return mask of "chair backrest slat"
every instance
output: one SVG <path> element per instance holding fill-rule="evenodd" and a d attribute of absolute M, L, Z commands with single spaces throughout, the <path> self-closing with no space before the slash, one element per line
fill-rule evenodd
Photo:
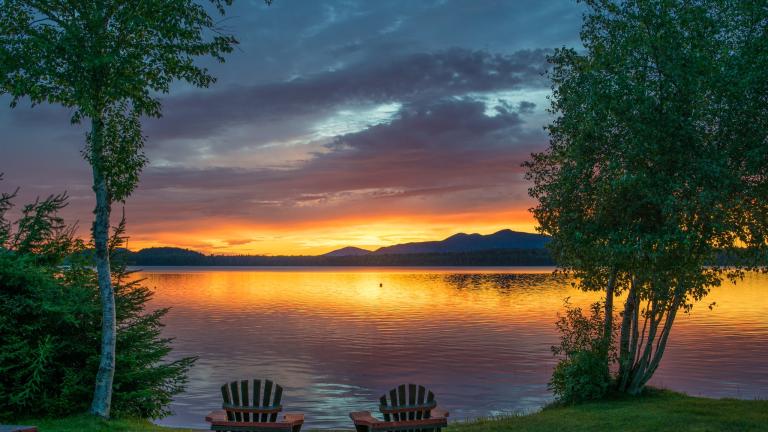
<path fill-rule="evenodd" d="M 225 384 L 221 386 L 221 391 L 223 399 L 225 405 L 227 405 L 232 403 L 229 393 L 228 385 L 226 384 Z M 235 419 L 234 413 L 232 412 L 227 411 L 227 420 L 230 421 L 234 421 Z"/>
<path fill-rule="evenodd" d="M 424 404 L 425 400 L 425 388 L 422 386 L 418 386 L 418 391 L 417 404 L 421 405 Z M 423 411 L 418 411 L 416 415 L 416 419 L 422 419 L 423 417 Z"/>
<path fill-rule="evenodd" d="M 240 380 L 241 388 L 240 387 L 241 394 L 241 404 L 244 406 L 249 406 L 249 393 L 248 389 L 249 385 L 249 380 Z M 242 415 L 242 421 L 249 422 L 251 421 L 251 413 L 245 412 Z"/>
<path fill-rule="evenodd" d="M 390 391 L 390 398 L 391 402 L 390 406 L 394 407 L 398 406 L 397 389 L 396 391 L 396 388 Z M 392 420 L 394 421 L 398 421 L 399 419 L 399 414 L 397 413 L 393 413 L 392 416 Z"/>
<path fill-rule="evenodd" d="M 270 406 L 270 401 L 271 395 L 273 382 L 270 380 L 265 380 L 264 387 L 264 392 L 263 397 L 262 406 Z M 264 412 L 261 416 L 261 422 L 265 422 L 269 420 L 270 415 Z"/>
<path fill-rule="evenodd" d="M 435 400 L 434 395 L 431 390 L 430 392 L 429 390 L 427 400 L 426 402 L 427 404 L 434 403 Z M 430 418 L 431 414 L 431 412 L 426 410 L 424 418 Z"/>
<path fill-rule="evenodd" d="M 242 406 L 240 402 L 240 395 L 237 380 L 230 383 L 231 396 L 232 400 L 232 404 L 236 406 Z M 235 412 L 235 421 L 242 421 L 242 412 Z"/>
<path fill-rule="evenodd" d="M 414 384 L 409 384 L 408 387 L 408 401 L 409 405 L 413 406 L 416 405 L 416 387 L 418 387 Z M 408 414 L 408 419 L 411 420 L 415 419 L 416 411 L 409 411 Z"/>
<path fill-rule="evenodd" d="M 257 379 L 253 379 L 253 404 L 257 406 L 260 404 L 261 398 L 261 380 Z M 260 414 L 254 414 L 252 421 L 256 422 L 260 421 Z"/>
<path fill-rule="evenodd" d="M 400 406 L 405 405 L 407 404 L 406 400 L 406 386 L 407 385 L 403 384 L 399 386 L 398 387 L 398 403 Z M 399 420 L 406 420 L 407 418 L 407 412 L 402 412 L 401 411 Z"/>
<path fill-rule="evenodd" d="M 280 385 L 275 384 L 274 399 L 273 397 L 272 405 L 276 406 L 280 406 L 281 400 L 283 389 Z M 277 419 L 277 413 L 273 413 L 270 417 L 270 422 L 275 422 Z"/>

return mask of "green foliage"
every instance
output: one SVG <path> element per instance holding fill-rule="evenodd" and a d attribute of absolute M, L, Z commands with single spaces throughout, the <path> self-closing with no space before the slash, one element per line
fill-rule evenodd
<path fill-rule="evenodd" d="M 52 1 L 30 0 L 0 0 L 0 94 L 10 94 L 12 108 L 23 98 L 28 98 L 33 106 L 42 103 L 58 104 L 72 109 L 71 122 L 78 123 L 85 118 L 90 119 L 91 127 L 83 154 L 92 167 L 94 192 L 96 196 L 95 218 L 92 227 L 100 288 L 103 304 L 103 333 L 102 362 L 97 375 L 92 412 L 103 417 L 109 417 L 114 361 L 115 326 L 113 313 L 114 292 L 110 284 L 109 253 L 107 247 L 111 205 L 126 198 L 137 186 L 140 173 L 148 161 L 143 153 L 144 138 L 141 129 L 140 116 L 160 117 L 161 111 L 159 95 L 168 93 L 172 82 L 180 80 L 197 87 L 207 87 L 216 80 L 207 70 L 195 64 L 196 58 L 208 56 L 222 62 L 225 54 L 231 52 L 237 41 L 218 27 L 215 17 L 222 16 L 233 0 L 148 0 Z"/>
<path fill-rule="evenodd" d="M 6 213 L 14 206 L 12 201 L 15 197 L 18 191 L 18 190 L 11 193 L 4 192 L 0 193 L 0 250 L 8 241 L 11 234 L 11 223 L 6 218 Z M 0 179 L 1 181 L 4 173 L 0 173 Z"/>
<path fill-rule="evenodd" d="M 70 229 L 63 224 L 56 213 L 67 203 L 64 196 L 53 196 L 26 207 L 14 233 L 0 247 L 0 349 L 0 417 L 16 418 L 37 415 L 63 415 L 82 412 L 88 408 L 93 390 L 93 381 L 99 361 L 101 311 L 96 277 L 91 257 L 82 241 L 72 238 Z M 170 351 L 170 340 L 161 336 L 162 320 L 168 309 L 146 312 L 145 307 L 153 293 L 129 272 L 124 265 L 115 260 L 112 270 L 117 312 L 117 368 L 114 384 L 114 410 L 116 414 L 148 418 L 159 417 L 168 414 L 167 407 L 173 395 L 183 390 L 187 371 L 195 359 L 189 358 L 169 362 L 163 360 Z M 111 240 L 110 249 L 114 250 L 123 243 L 124 224 L 120 224 Z M 7 226 L 7 221 L 0 216 L 0 222 Z"/>
<path fill-rule="evenodd" d="M 141 129 L 140 116 L 160 117 L 161 111 L 159 95 L 168 93 L 172 82 L 180 80 L 197 87 L 207 87 L 216 80 L 207 70 L 195 64 L 197 58 L 207 55 L 223 63 L 225 54 L 231 52 L 237 41 L 218 27 L 215 17 L 222 16 L 233 0 L 148 0 L 52 1 L 30 0 L 0 0 L 0 94 L 10 94 L 12 108 L 23 98 L 28 98 L 33 106 L 42 103 L 58 104 L 72 109 L 71 123 L 78 123 L 85 118 L 91 119 L 91 127 L 83 154 L 92 167 L 94 192 L 96 196 L 95 217 L 92 228 L 103 309 L 103 331 L 102 362 L 98 370 L 92 408 L 94 414 L 109 417 L 115 349 L 114 290 L 110 285 L 111 275 L 107 247 L 111 205 L 128 197 L 137 186 L 140 173 L 148 161 L 143 153 L 144 138 Z M 0 240 L 4 230 L 0 227 Z"/>
<path fill-rule="evenodd" d="M 578 403 L 602 398 L 607 393 L 610 382 L 610 377 L 605 357 L 615 357 L 615 351 L 611 345 L 606 345 L 603 332 L 604 328 L 603 307 L 601 303 L 594 303 L 591 307 L 589 316 L 584 315 L 580 308 L 571 306 L 566 300 L 564 315 L 560 315 L 556 325 L 561 335 L 559 345 L 552 347 L 552 354 L 563 357 L 555 367 L 549 386 L 559 401 L 566 403 Z"/>
<path fill-rule="evenodd" d="M 74 108 L 73 122 L 85 117 L 94 118 L 100 116 L 102 109 L 118 102 L 130 102 L 139 115 L 159 116 L 160 103 L 156 95 L 168 92 L 172 81 L 180 79 L 199 87 L 207 87 L 215 80 L 206 69 L 195 65 L 194 60 L 200 56 L 210 56 L 222 62 L 224 54 L 231 52 L 237 41 L 220 29 L 204 3 L 210 3 L 218 13 L 223 15 L 225 6 L 231 4 L 232 0 L 211 0 L 204 2 L 189 0 L 178 1 L 150 0 L 141 2 L 114 0 L 94 2 L 68 1 L 51 2 L 32 0 L 4 0 L 0 5 L 0 82 L 0 88 L 12 96 L 14 106 L 21 97 L 27 97 L 35 104 L 44 102 L 55 103 Z"/>
<path fill-rule="evenodd" d="M 601 352 L 584 350 L 573 353 L 568 359 L 560 360 L 554 370 L 548 385 L 560 402 L 565 403 L 582 403 L 587 401 L 598 400 L 606 396 L 610 383 L 610 376 L 606 373 L 604 357 Z"/>
<path fill-rule="evenodd" d="M 767 39 L 765 27 L 747 28 L 736 18 L 748 13 L 764 24 L 768 11 L 765 5 L 746 10 L 738 5 L 751 2 L 693 1 L 586 1 L 591 8 L 581 33 L 586 52 L 562 48 L 551 57 L 553 86 L 552 111 L 557 117 L 549 127 L 551 147 L 528 162 L 528 178 L 535 181 L 530 194 L 540 202 L 533 212 L 543 232 L 553 235 L 552 247 L 559 264 L 583 278 L 582 287 L 603 289 L 610 267 L 651 279 L 686 278 L 687 290 L 700 298 L 714 278 L 699 277 L 705 260 L 713 261 L 718 248 L 747 245 L 765 249 L 767 240 L 766 173 L 768 169 L 765 118 L 766 83 L 743 84 L 738 77 L 757 73 L 764 69 L 744 64 L 753 61 L 765 62 L 765 53 L 753 59 L 751 46 Z M 738 63 L 741 74 L 733 72 Z M 734 96 L 733 87 L 742 89 Z"/>
<path fill-rule="evenodd" d="M 605 291 L 608 297 L 628 291 L 621 330 L 622 386 L 637 393 L 657 368 L 678 309 L 687 311 L 725 278 L 739 279 L 745 268 L 764 268 L 768 263 L 768 100 L 765 72 L 768 62 L 768 3 L 755 1 L 688 0 L 586 0 L 587 9 L 581 34 L 584 50 L 560 48 L 551 56 L 553 92 L 551 112 L 556 118 L 548 127 L 551 139 L 549 148 L 526 163 L 528 179 L 534 182 L 528 193 L 539 202 L 532 211 L 543 233 L 553 236 L 550 245 L 555 261 L 584 290 Z M 741 256 L 736 267 L 712 266 L 723 249 Z"/>
<path fill-rule="evenodd" d="M 123 101 L 106 107 L 103 112 L 101 133 L 98 137 L 92 132 L 86 135 L 86 146 L 82 153 L 83 157 L 93 166 L 98 163 L 105 179 L 109 202 L 124 201 L 133 191 L 139 181 L 139 175 L 148 161 L 143 152 L 145 138 L 142 134 L 140 115 L 131 105 Z"/>

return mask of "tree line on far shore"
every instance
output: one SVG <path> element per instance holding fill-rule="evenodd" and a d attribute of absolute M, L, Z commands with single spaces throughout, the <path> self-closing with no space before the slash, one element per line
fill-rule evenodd
<path fill-rule="evenodd" d="M 552 266 L 556 264 L 549 249 L 493 249 L 477 251 L 432 253 L 386 254 L 375 254 L 351 256 L 308 256 L 228 255 L 208 255 L 188 249 L 167 247 L 158 247 L 133 251 L 122 249 L 116 252 L 128 265 L 141 267 L 146 266 L 361 266 L 365 267 L 388 266 L 492 266 L 504 267 L 513 266 Z M 739 255 L 733 252 L 722 251 L 716 255 L 713 265 L 738 265 Z"/>
<path fill-rule="evenodd" d="M 380 254 L 373 254 L 353 256 L 278 256 L 256 255 L 206 255 L 190 250 L 175 248 L 148 248 L 135 252 L 123 250 L 126 262 L 136 266 L 550 266 L 555 264 L 547 249 L 500 249 L 464 252 L 440 253 Z"/>

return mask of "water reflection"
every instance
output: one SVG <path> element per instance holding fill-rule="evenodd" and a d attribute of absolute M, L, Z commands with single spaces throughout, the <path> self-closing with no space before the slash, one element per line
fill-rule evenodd
<path fill-rule="evenodd" d="M 545 387 L 554 363 L 549 348 L 556 340 L 553 323 L 565 297 L 585 306 L 597 296 L 581 292 L 550 276 L 549 269 L 459 269 L 178 269 L 158 268 L 141 273 L 157 291 L 151 307 L 174 307 L 166 320 L 166 335 L 176 337 L 174 356 L 196 355 L 200 358 L 191 373 L 188 391 L 177 397 L 171 409 L 177 414 L 159 422 L 168 425 L 205 427 L 203 416 L 220 405 L 219 385 L 238 378 L 271 377 L 285 387 L 284 404 L 288 410 L 307 413 L 307 427 L 351 427 L 347 412 L 364 409 L 376 410 L 376 400 L 382 392 L 404 381 L 422 383 L 433 389 L 441 405 L 451 409 L 453 419 L 536 409 L 552 398 Z M 762 358 L 768 350 L 768 300 L 765 295 L 768 277 L 751 273 L 741 285 L 720 287 L 706 299 L 719 304 L 712 312 L 702 305 L 680 318 L 654 384 L 698 394 L 749 398 L 768 397 L 768 367 Z"/>

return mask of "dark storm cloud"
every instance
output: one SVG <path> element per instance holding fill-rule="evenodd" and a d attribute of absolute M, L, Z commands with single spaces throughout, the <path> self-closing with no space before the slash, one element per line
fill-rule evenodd
<path fill-rule="evenodd" d="M 207 154 L 235 148 L 289 138 L 306 130 L 312 123 L 324 118 L 333 110 L 349 105 L 373 104 L 389 102 L 411 103 L 422 100 L 441 100 L 450 96 L 461 96 L 471 92 L 486 92 L 524 88 L 541 88 L 548 85 L 542 73 L 546 70 L 546 49 L 524 50 L 506 55 L 455 48 L 437 53 L 418 53 L 392 59 L 383 59 L 376 63 L 357 64 L 340 70 L 321 73 L 285 82 L 251 86 L 231 86 L 227 89 L 166 98 L 164 102 L 164 118 L 147 120 L 145 129 L 149 139 L 150 154 L 174 161 L 185 161 L 197 155 L 187 142 L 163 143 L 167 141 L 188 138 L 199 140 L 219 134 L 227 134 L 228 130 L 243 125 L 254 129 L 253 140 L 223 141 L 205 144 Z M 43 128 L 54 125 L 59 129 L 66 128 L 70 110 L 41 105 L 33 110 L 19 109 L 12 111 L 12 120 L 17 126 Z"/>
<path fill-rule="evenodd" d="M 509 158 L 518 158 L 541 144 L 542 136 L 537 132 L 522 131 L 523 120 L 518 112 L 502 108 L 493 116 L 486 115 L 484 103 L 466 99 L 454 99 L 428 103 L 417 103 L 406 105 L 391 123 L 378 125 L 359 132 L 341 136 L 326 146 L 329 152 L 322 152 L 296 170 L 188 169 L 153 168 L 144 183 L 146 189 L 163 188 L 183 189 L 190 188 L 226 189 L 235 184 L 263 184 L 264 194 L 283 196 L 290 191 L 294 197 L 309 193 L 331 193 L 349 189 L 353 184 L 357 189 L 395 187 L 422 187 L 440 177 L 460 178 L 478 176 L 490 179 L 502 166 L 507 171 L 517 171 L 519 166 L 509 165 Z"/>
<path fill-rule="evenodd" d="M 285 82 L 249 87 L 235 87 L 216 92 L 207 92 L 167 99 L 164 105 L 165 117 L 149 123 L 148 134 L 154 139 L 193 137 L 201 138 L 238 123 L 265 122 L 297 116 L 323 114 L 322 110 L 347 103 L 375 103 L 421 99 L 438 99 L 453 95 L 525 87 L 539 88 L 547 85 L 543 74 L 546 69 L 546 49 L 526 50 L 505 55 L 456 48 L 442 52 L 414 54 L 392 60 L 354 65 L 340 70 L 317 74 Z"/>
<path fill-rule="evenodd" d="M 367 209 L 384 208 L 392 199 L 417 197 L 449 200 L 461 193 L 474 190 L 492 190 L 502 183 L 506 188 L 494 191 L 497 198 L 516 190 L 515 184 L 519 184 L 520 162 L 529 152 L 541 146 L 545 139 L 541 132 L 526 131 L 521 113 L 502 107 L 492 116 L 487 116 L 484 103 L 468 99 L 450 99 L 433 102 L 421 102 L 406 105 L 391 123 L 374 126 L 363 131 L 342 136 L 327 146 L 329 151 L 319 155 L 296 170 L 250 170 L 219 168 L 211 169 L 177 168 L 150 169 L 146 174 L 140 191 L 140 195 L 162 197 L 174 191 L 206 191 L 199 195 L 205 204 L 204 209 L 192 204 L 187 214 L 199 215 L 198 211 L 204 211 L 206 216 L 235 217 L 257 216 L 261 219 L 283 220 L 291 214 L 303 213 L 300 208 L 310 205 L 315 213 L 338 211 L 341 207 L 355 212 L 363 199 Z M 179 204 L 171 201 L 150 203 L 156 214 L 164 210 L 179 215 Z M 235 210 L 231 204 L 234 200 L 238 202 Z"/>

